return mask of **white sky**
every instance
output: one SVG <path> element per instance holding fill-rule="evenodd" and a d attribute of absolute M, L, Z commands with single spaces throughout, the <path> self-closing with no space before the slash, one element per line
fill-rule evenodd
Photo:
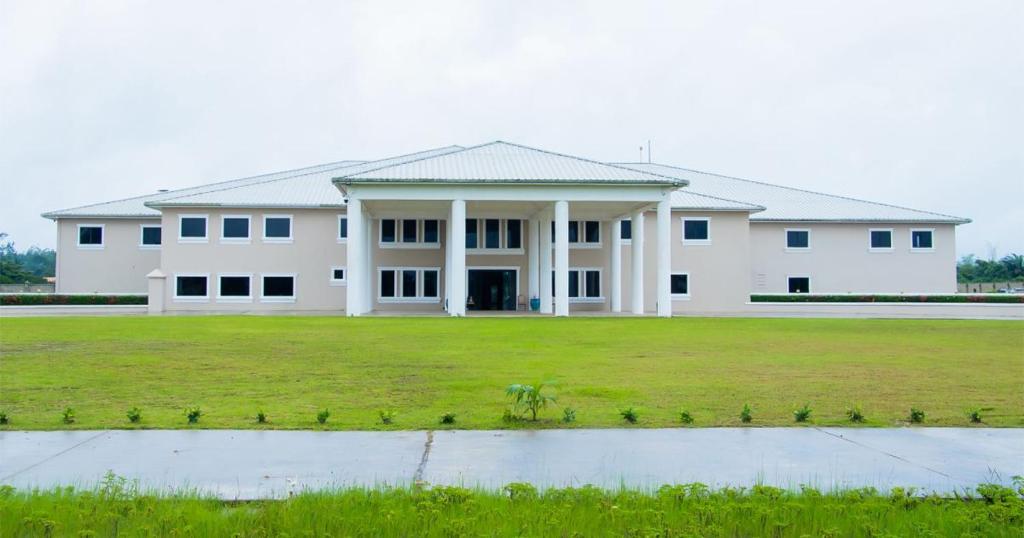
<path fill-rule="evenodd" d="M 1024 252 L 1024 1 L 668 2 L 331 2 L 45 2 L 0 0 L 0 231 L 8 231 L 19 248 L 54 245 L 55 227 L 40 212 L 214 181 L 344 159 L 374 159 L 453 143 L 469 145 L 500 139 L 602 160 L 638 160 L 640 145 L 651 139 L 654 161 L 973 218 L 958 231 L 958 253 Z"/>

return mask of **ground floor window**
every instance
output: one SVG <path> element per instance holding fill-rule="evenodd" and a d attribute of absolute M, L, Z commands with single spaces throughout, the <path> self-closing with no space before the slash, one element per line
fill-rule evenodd
<path fill-rule="evenodd" d="M 393 268 L 378 268 L 379 286 L 379 298 L 381 302 L 436 302 L 439 298 L 439 275 L 441 271 L 437 268 L 405 267 Z"/>
<path fill-rule="evenodd" d="M 180 275 L 175 275 L 175 294 L 174 296 L 176 300 L 204 300 L 208 299 L 208 275 L 190 274 L 182 274 Z"/>
<path fill-rule="evenodd" d="M 672 297 L 676 299 L 684 299 L 690 297 L 689 288 L 689 277 L 688 273 L 673 273 L 670 277 L 670 289 Z"/>
<path fill-rule="evenodd" d="M 226 302 L 229 301 L 250 301 L 252 296 L 251 293 L 251 276 L 238 274 L 222 274 L 218 276 L 218 301 Z"/>
<path fill-rule="evenodd" d="M 331 270 L 330 280 L 330 284 L 334 286 L 340 285 L 344 285 L 347 281 L 347 272 L 345 267 L 332 267 Z"/>
<path fill-rule="evenodd" d="M 262 277 L 261 302 L 294 302 L 296 295 L 296 290 L 295 275 L 287 274 L 264 274 Z"/>
<path fill-rule="evenodd" d="M 597 268 L 569 268 L 569 278 L 568 295 L 571 302 L 599 302 L 603 300 L 603 296 L 601 292 L 601 270 Z M 555 271 L 552 271 L 552 297 L 556 295 Z"/>
<path fill-rule="evenodd" d="M 788 277 L 788 293 L 810 293 L 810 277 Z"/>

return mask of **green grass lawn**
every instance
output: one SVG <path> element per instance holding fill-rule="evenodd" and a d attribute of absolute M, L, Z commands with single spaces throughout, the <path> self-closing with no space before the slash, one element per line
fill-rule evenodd
<path fill-rule="evenodd" d="M 678 410 L 689 410 L 698 426 L 740 425 L 738 414 L 745 402 L 753 408 L 753 425 L 793 425 L 793 410 L 808 402 L 813 410 L 811 425 L 847 425 L 846 408 L 860 405 L 870 426 L 903 425 L 912 405 L 926 412 L 925 425 L 967 426 L 966 410 L 981 409 L 984 423 L 991 426 L 1024 426 L 1024 323 L 995 321 L 674 318 L 372 318 L 179 316 L 175 317 L 9 318 L 0 320 L 0 407 L 11 419 L 7 429 L 129 428 L 126 409 L 141 407 L 143 428 L 185 428 L 184 407 L 201 406 L 200 428 L 317 428 L 316 411 L 330 409 L 329 429 L 437 429 L 441 413 L 455 412 L 457 428 L 559 427 L 563 407 L 576 408 L 577 421 L 569 427 L 614 427 L 624 425 L 617 410 L 632 406 L 639 410 L 639 427 L 678 426 Z M 502 422 L 507 384 L 550 379 L 557 380 L 557 405 L 543 412 L 539 424 Z M 381 426 L 377 412 L 388 407 L 398 412 L 393 426 Z M 68 405 L 75 410 L 75 424 L 63 425 L 60 412 Z M 260 408 L 268 414 L 269 425 L 257 425 L 254 416 Z"/>

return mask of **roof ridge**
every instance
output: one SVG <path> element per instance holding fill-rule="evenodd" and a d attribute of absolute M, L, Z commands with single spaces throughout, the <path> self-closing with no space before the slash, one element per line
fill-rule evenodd
<path fill-rule="evenodd" d="M 557 156 L 628 171 L 675 181 L 682 181 L 688 184 L 687 180 L 650 172 L 633 169 L 609 163 L 561 153 L 551 151 L 501 140 L 494 140 L 494 141 L 463 148 L 461 150 L 439 155 L 434 155 L 399 163 L 392 165 L 388 165 L 373 169 L 361 171 L 357 174 L 351 174 L 347 176 L 340 176 L 333 179 L 341 179 L 374 172 L 392 167 L 410 164 L 433 158 L 439 158 L 457 154 L 493 145 L 501 144 Z"/>
<path fill-rule="evenodd" d="M 652 164 L 685 171 L 690 172 L 704 174 L 729 179 L 784 189 L 858 202 L 871 204 L 949 218 L 969 223 L 971 220 L 963 217 L 923 210 L 892 204 L 861 199 L 848 196 L 831 194 L 805 189 L 787 186 L 722 174 L 687 168 L 678 166 L 659 163 L 622 163 L 625 164 Z"/>
<path fill-rule="evenodd" d="M 748 202 L 722 197 L 705 194 L 697 191 L 690 190 L 687 188 L 678 190 L 677 192 L 684 193 L 694 194 L 708 198 L 730 202 L 746 205 L 753 208 L 758 208 L 762 210 L 767 210 L 765 206 Z"/>
<path fill-rule="evenodd" d="M 266 184 L 318 174 L 335 170 L 353 167 L 381 161 L 397 159 L 413 155 L 441 150 L 451 147 L 461 147 L 456 145 L 450 145 L 424 150 L 402 155 L 369 161 L 363 161 L 341 166 L 291 175 L 239 185 L 227 185 L 222 188 L 211 189 L 179 196 L 166 197 L 155 202 L 166 202 L 197 195 L 219 192 L 240 188 Z M 327 164 L 275 173 L 280 174 L 296 171 L 299 171 L 320 166 L 327 166 L 333 162 Z"/>

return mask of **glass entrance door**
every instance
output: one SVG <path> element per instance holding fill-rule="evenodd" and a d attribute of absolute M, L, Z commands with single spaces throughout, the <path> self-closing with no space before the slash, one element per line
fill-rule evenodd
<path fill-rule="evenodd" d="M 467 306 L 468 310 L 515 310 L 517 301 L 516 292 L 516 271 L 509 269 L 468 269 Z"/>

